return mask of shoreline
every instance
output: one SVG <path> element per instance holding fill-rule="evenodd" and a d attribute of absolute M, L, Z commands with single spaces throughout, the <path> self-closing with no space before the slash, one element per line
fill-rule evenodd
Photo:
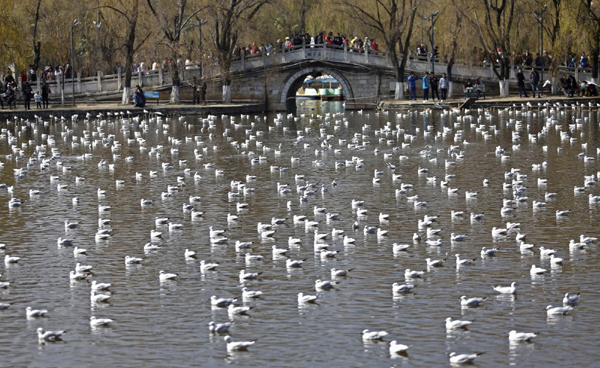
<path fill-rule="evenodd" d="M 17 118 L 22 119 L 33 119 L 37 116 L 43 118 L 48 118 L 51 116 L 62 116 L 69 117 L 75 115 L 84 115 L 89 112 L 95 115 L 108 112 L 115 113 L 121 113 L 134 116 L 145 114 L 145 110 L 149 113 L 160 113 L 164 115 L 181 115 L 236 114 L 264 113 L 264 105 L 259 102 L 245 102 L 226 104 L 219 103 L 203 105 L 181 104 L 168 104 L 156 105 L 152 101 L 143 108 L 134 107 L 133 105 L 123 105 L 115 103 L 95 103 L 83 102 L 74 106 L 72 105 L 58 106 L 54 105 L 46 109 L 37 109 L 34 102 L 30 110 L 24 110 L 22 103 L 15 109 L 0 109 L 0 119 L 4 120 Z"/>

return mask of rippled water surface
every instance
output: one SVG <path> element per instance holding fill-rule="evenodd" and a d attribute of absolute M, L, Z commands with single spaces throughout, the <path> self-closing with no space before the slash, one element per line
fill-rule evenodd
<path fill-rule="evenodd" d="M 22 257 L 18 264 L 0 264 L 0 281 L 12 283 L 0 292 L 0 302 L 12 304 L 0 313 L 0 367 L 101 366 L 154 367 L 177 366 L 327 367 L 448 366 L 447 352 L 484 352 L 475 365 L 483 367 L 538 367 L 559 366 L 597 366 L 600 331 L 598 248 L 594 243 L 583 250 L 569 251 L 569 241 L 582 235 L 599 236 L 600 205 L 588 204 L 588 194 L 600 195 L 599 186 L 592 183 L 576 195 L 574 186 L 585 186 L 585 175 L 598 175 L 598 161 L 580 157 L 580 152 L 597 159 L 599 115 L 596 110 L 553 109 L 525 112 L 472 111 L 468 114 L 341 112 L 340 104 L 328 103 L 322 106 L 306 101 L 297 116 L 215 117 L 213 127 L 205 116 L 156 120 L 68 119 L 20 130 L 10 125 L 0 141 L 0 182 L 14 187 L 13 193 L 0 188 L 0 242 L 7 245 L 0 253 Z M 239 298 L 236 304 L 252 306 L 249 316 L 237 317 L 229 332 L 234 340 L 258 340 L 247 352 L 228 354 L 222 335 L 210 335 L 208 321 L 227 322 L 227 309 L 211 309 L 210 296 Z M 515 182 L 504 174 L 518 168 L 528 201 L 513 205 L 513 212 L 501 216 L 503 199 L 513 199 L 513 190 L 502 185 Z M 505 227 L 507 222 L 517 222 L 536 252 L 521 253 L 513 231 L 506 237 L 493 239 L 492 227 Z M 548 319 L 544 307 L 561 305 L 563 294 L 581 291 L 581 302 L 566 316 Z M 413 293 L 394 297 L 391 284 L 405 282 L 404 269 L 426 270 L 424 277 L 409 282 L 417 285 Z M 90 304 L 90 280 L 112 283 L 110 303 Z M 427 232 L 417 224 L 426 214 L 439 217 L 430 227 L 441 229 L 442 246 L 426 245 Z M 331 280 L 330 268 L 352 269 L 333 290 L 315 292 L 315 279 Z M 326 243 L 339 253 L 333 259 L 322 259 L 314 246 L 314 230 L 330 233 Z M 36 328 L 68 330 L 62 342 L 39 344 Z M 272 217 L 290 219 L 275 228 L 274 240 L 259 238 L 256 222 L 270 223 Z M 244 253 L 235 251 L 235 241 L 254 241 L 250 253 L 264 255 L 264 261 L 246 265 Z M 71 282 L 68 275 L 77 262 L 94 266 L 88 280 Z M 511 330 L 541 333 L 531 343 L 509 344 L 507 333 Z M 446 317 L 475 320 L 468 330 L 445 331 Z M 538 247 L 555 248 L 565 265 L 552 268 L 548 258 L 540 258 Z M 110 240 L 95 240 L 99 217 L 112 219 Z M 460 295 L 488 297 L 480 308 L 461 309 Z M 388 331 L 384 342 L 362 343 L 361 330 Z M 290 248 L 287 256 L 274 258 L 271 247 L 288 248 L 288 237 L 300 237 L 303 245 Z M 205 215 L 195 220 L 181 208 L 192 195 L 202 197 L 193 207 Z M 226 230 L 227 243 L 210 245 L 209 226 Z M 157 251 L 143 252 L 153 229 L 164 232 Z M 518 282 L 518 296 L 497 295 L 491 287 Z M 411 345 L 407 355 L 389 356 L 390 340 Z M 72 238 L 75 246 L 87 249 L 87 255 L 73 257 L 73 246 L 58 247 L 57 238 Z M 298 307 L 297 293 L 318 294 L 318 304 Z M 112 327 L 90 329 L 89 317 L 113 318 Z M 184 225 L 180 231 L 154 225 L 157 215 Z M 246 301 L 241 299 L 241 286 L 264 292 L 260 299 Z M 257 280 L 239 284 L 239 270 L 262 272 Z M 46 318 L 26 319 L 25 307 L 49 310 Z M 199 260 L 219 262 L 218 271 L 200 274 Z M 30 161 L 37 151 L 51 158 L 53 147 L 60 156 L 41 169 L 42 158 Z M 314 193 L 301 202 L 297 186 L 314 183 Z M 294 214 L 318 221 L 318 226 L 307 230 L 303 222 L 293 223 Z M 448 258 L 443 267 L 427 269 L 425 258 Z M 363 233 L 364 226 L 376 226 L 388 231 L 387 237 Z M 334 228 L 357 240 L 354 245 L 344 245 L 343 238 L 330 236 Z M 358 218 L 351 200 L 363 200 L 367 216 Z M 286 269 L 286 258 L 305 259 L 303 268 Z M 159 270 L 179 274 L 174 281 L 159 283 Z M 339 219 L 328 221 L 326 214 L 314 214 L 314 206 L 339 214 Z M 500 248 L 496 257 L 480 257 L 483 246 Z M 456 267 L 455 256 L 476 259 L 473 265 Z M 548 269 L 544 275 L 532 278 L 529 271 L 533 264 Z M 124 256 L 142 257 L 142 265 L 125 266 Z M 392 243 L 411 244 L 407 251 L 393 254 Z M 244 182 L 254 192 L 232 189 L 233 180 Z M 20 208 L 8 208 L 10 196 L 24 200 Z M 468 234 L 464 242 L 450 242 L 451 233 Z M 427 205 L 418 208 L 407 198 L 415 194 Z M 66 231 L 63 224 L 66 219 L 79 222 L 79 227 Z M 395 194 L 403 182 L 414 185 L 406 194 Z M 288 183 L 292 193 L 278 193 L 278 183 Z M 160 199 L 169 186 L 180 186 L 169 198 Z M 470 222 L 469 213 L 485 213 L 482 221 Z M 451 219 L 450 211 L 465 211 L 465 219 Z M 197 259 L 185 260 L 184 249 L 196 251 Z M 533 201 L 547 201 L 546 208 L 533 209 Z M 456 176 L 445 187 L 440 184 L 448 173 Z M 567 217 L 556 217 L 555 210 L 572 210 Z M 477 198 L 466 200 L 464 191 L 477 191 Z M 390 163 L 402 177 L 393 181 Z M 379 184 L 373 181 L 375 170 L 382 171 Z M 99 212 L 99 204 L 113 207 L 109 212 Z M 413 233 L 420 233 L 422 242 L 413 244 Z M 380 222 L 379 213 L 390 214 L 389 221 Z M 140 199 L 151 199 L 153 204 L 141 207 Z M 238 216 L 238 221 L 227 222 L 228 213 Z M 237 202 L 248 203 L 247 209 L 237 210 Z M 498 145 L 506 150 L 504 156 L 495 153 Z M 555 199 L 545 199 L 546 192 L 557 193 Z M 20 178 L 13 169 L 28 170 Z M 532 164 L 548 163 L 536 171 Z M 448 188 L 459 188 L 456 194 L 448 194 Z M 30 197 L 30 188 L 42 191 Z M 107 193 L 99 199 L 98 187 Z"/>

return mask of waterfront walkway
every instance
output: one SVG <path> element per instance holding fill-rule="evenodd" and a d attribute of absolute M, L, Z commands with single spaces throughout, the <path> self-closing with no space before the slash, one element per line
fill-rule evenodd
<path fill-rule="evenodd" d="M 152 101 L 143 108 L 132 107 L 134 105 L 125 105 L 114 103 L 88 103 L 84 102 L 74 105 L 52 105 L 47 109 L 37 109 L 34 102 L 31 110 L 25 110 L 22 104 L 18 105 L 16 109 L 7 109 L 6 107 L 0 111 L 0 120 L 11 119 L 15 117 L 26 119 L 33 119 L 36 115 L 47 119 L 50 115 L 57 116 L 70 116 L 78 114 L 83 116 L 89 112 L 94 115 L 107 112 L 116 113 L 122 113 L 125 115 L 140 115 L 147 111 L 151 113 L 160 113 L 166 115 L 196 115 L 219 114 L 239 114 L 262 113 L 264 108 L 263 103 L 256 102 L 233 103 L 229 104 L 213 103 L 205 105 L 181 104 L 162 104 L 158 105 Z"/>

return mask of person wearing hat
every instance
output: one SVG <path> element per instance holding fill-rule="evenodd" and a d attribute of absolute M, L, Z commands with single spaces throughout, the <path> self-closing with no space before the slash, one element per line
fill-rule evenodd
<path fill-rule="evenodd" d="M 517 75 L 517 79 L 519 91 L 519 97 L 522 98 L 523 96 L 527 98 L 528 97 L 525 86 L 525 77 L 522 71 L 522 67 L 518 67 Z"/>

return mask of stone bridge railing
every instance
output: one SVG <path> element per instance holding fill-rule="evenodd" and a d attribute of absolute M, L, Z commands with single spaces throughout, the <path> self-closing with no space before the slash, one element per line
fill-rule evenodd
<path fill-rule="evenodd" d="M 232 71 L 239 72 L 305 60 L 325 60 L 333 62 L 359 64 L 368 67 L 373 66 L 388 69 L 393 73 L 393 67 L 388 53 L 379 51 L 373 51 L 369 49 L 358 49 L 345 46 L 344 47 L 328 45 L 305 45 L 275 50 L 269 54 L 245 55 L 242 51 L 240 58 L 236 60 L 232 67 Z M 460 79 L 470 78 L 474 80 L 480 78 L 485 82 L 499 81 L 493 69 L 499 66 L 489 63 L 485 65 L 478 65 L 460 60 L 454 63 L 452 70 L 452 77 Z M 432 71 L 431 54 L 426 56 L 416 57 L 410 56 L 406 68 L 406 72 L 414 72 L 420 74 Z M 558 72 L 558 76 L 573 74 L 578 81 L 580 73 L 590 73 L 591 69 L 571 68 L 560 66 Z M 434 64 L 436 75 L 447 72 L 448 63 L 436 60 Z M 510 71 L 509 82 L 516 82 L 517 66 L 512 64 Z M 550 69 L 545 68 L 545 79 L 551 75 Z"/>
<path fill-rule="evenodd" d="M 288 48 L 283 48 L 271 52 L 252 55 L 245 55 L 242 51 L 232 66 L 232 72 L 248 72 L 281 65 L 300 62 L 304 60 L 320 60 L 334 63 L 360 65 L 366 68 L 375 67 L 388 70 L 391 75 L 393 70 L 388 53 L 366 49 L 357 49 L 345 46 L 341 47 L 329 45 L 304 45 Z M 70 79 L 49 81 L 52 101 L 62 97 L 68 100 L 72 94 L 95 97 L 119 93 L 123 87 L 124 77 L 121 73 L 109 75 L 104 75 L 99 71 L 96 76 L 84 78 L 77 76 L 74 81 Z M 475 79 L 480 78 L 485 82 L 490 83 L 498 80 L 493 69 L 495 65 L 481 66 L 459 61 L 453 65 L 452 72 L 453 78 L 460 79 L 470 78 Z M 171 73 L 165 69 L 134 72 L 131 86 L 141 85 L 145 90 L 171 86 Z M 181 77 L 184 84 L 190 84 L 194 77 L 207 76 L 211 78 L 219 77 L 220 72 L 217 64 L 208 58 L 202 67 L 198 64 L 192 64 L 184 66 Z M 431 57 L 414 57 L 410 56 L 406 68 L 407 73 L 413 71 L 419 74 L 431 71 Z M 573 74 L 578 81 L 580 72 L 587 72 L 589 76 L 589 70 L 573 68 L 559 67 L 559 78 L 563 74 Z M 447 63 L 440 61 L 435 61 L 435 71 L 438 75 L 447 70 Z M 509 82 L 516 82 L 516 67 L 512 66 L 509 78 Z M 40 89 L 39 77 L 38 82 L 33 84 L 34 92 Z M 547 69 L 545 79 L 549 79 L 550 72 Z"/>

